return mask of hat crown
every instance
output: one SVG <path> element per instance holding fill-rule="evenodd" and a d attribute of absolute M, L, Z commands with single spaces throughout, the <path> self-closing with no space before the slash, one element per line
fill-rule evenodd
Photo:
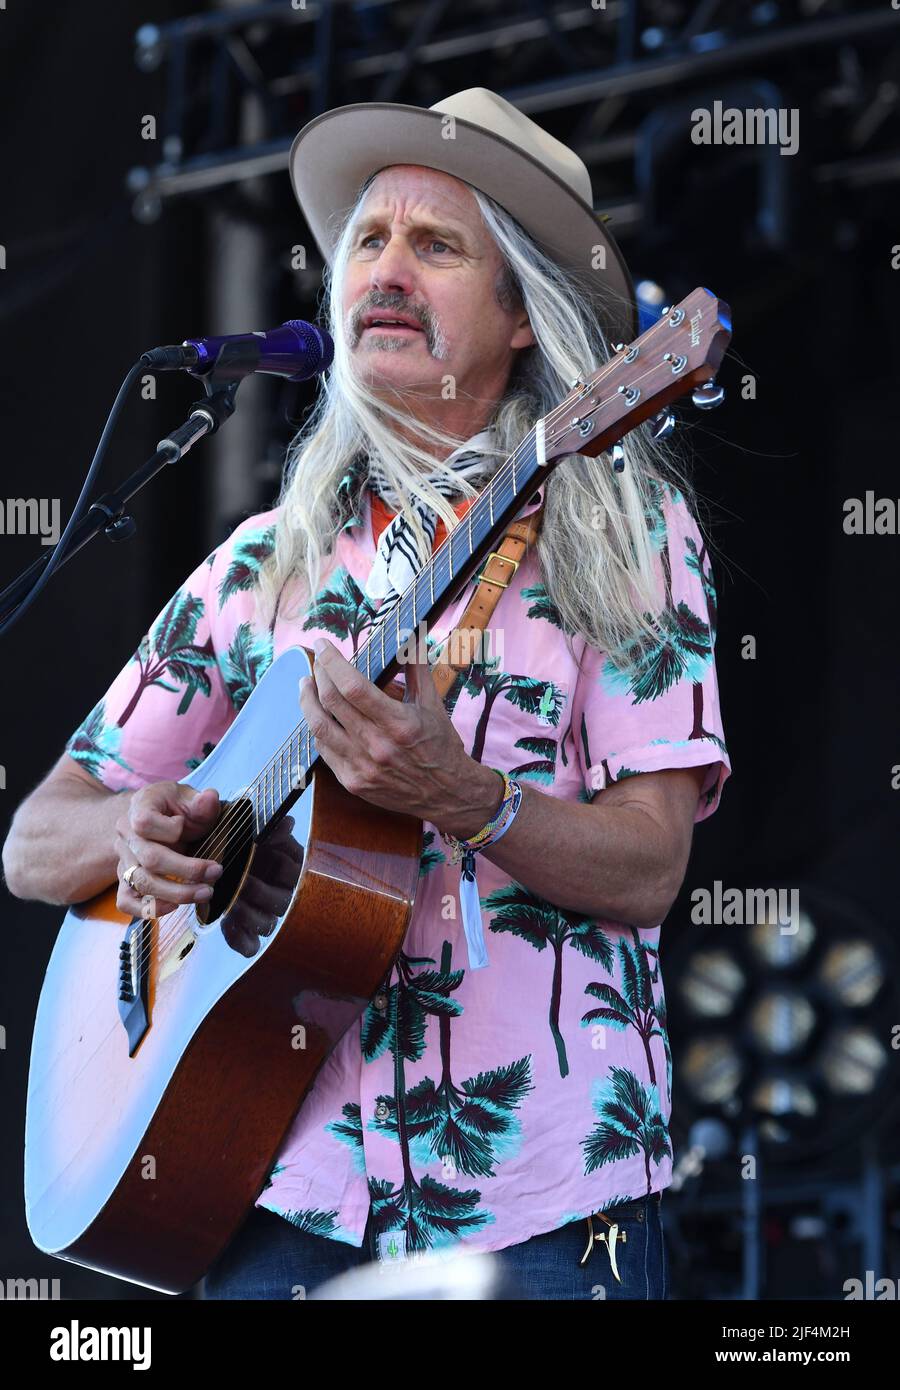
<path fill-rule="evenodd" d="M 576 153 L 495 92 L 482 87 L 473 87 L 454 94 L 432 105 L 429 110 L 466 121 L 507 141 L 541 164 L 565 183 L 589 207 L 593 207 L 593 195 L 590 176 L 586 166 Z"/>

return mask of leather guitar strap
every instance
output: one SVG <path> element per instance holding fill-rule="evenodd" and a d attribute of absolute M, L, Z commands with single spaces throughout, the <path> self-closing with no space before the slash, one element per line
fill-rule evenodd
<path fill-rule="evenodd" d="M 478 578 L 478 584 L 456 627 L 444 641 L 440 655 L 432 668 L 432 675 L 439 694 L 445 699 L 459 672 L 466 670 L 479 655 L 481 639 L 480 635 L 486 628 L 504 590 L 508 588 L 529 548 L 536 543 L 543 515 L 543 503 L 535 512 L 510 524 L 498 549 L 490 553 Z"/>

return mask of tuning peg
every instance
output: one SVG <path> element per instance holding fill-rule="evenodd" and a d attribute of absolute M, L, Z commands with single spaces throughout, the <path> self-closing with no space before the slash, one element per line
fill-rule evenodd
<path fill-rule="evenodd" d="M 675 415 L 671 411 L 663 410 L 653 417 L 651 424 L 651 430 L 652 438 L 656 441 L 661 441 L 668 437 L 674 430 L 676 423 Z"/>
<path fill-rule="evenodd" d="M 696 388 L 692 394 L 692 402 L 698 409 L 710 409 L 718 407 L 723 401 L 725 393 L 724 388 L 711 379 L 702 386 Z"/>
<path fill-rule="evenodd" d="M 617 442 L 610 450 L 610 454 L 613 471 L 617 473 L 623 473 L 625 465 L 625 454 L 624 449 L 621 443 Z"/>

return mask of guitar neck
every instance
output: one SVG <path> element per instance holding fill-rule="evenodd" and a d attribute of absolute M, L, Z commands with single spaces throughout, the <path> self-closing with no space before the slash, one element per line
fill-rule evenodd
<path fill-rule="evenodd" d="M 383 615 L 378 615 L 368 638 L 351 661 L 371 681 L 383 689 L 400 669 L 399 652 L 420 624 L 432 624 L 456 597 L 502 537 L 509 523 L 561 460 L 545 461 L 542 420 L 497 470 L 466 513 L 418 573 L 413 583 Z M 283 748 L 248 791 L 253 801 L 257 835 L 281 818 L 305 788 L 306 782 L 319 757 L 316 742 L 304 720 L 300 722 Z"/>
<path fill-rule="evenodd" d="M 423 623 L 433 623 L 461 591 L 502 536 L 509 523 L 550 472 L 555 464 L 541 464 L 538 456 L 543 452 L 534 430 L 498 470 L 467 511 L 461 523 L 450 532 L 404 594 L 379 618 L 367 641 L 353 658 L 354 665 L 376 684 L 383 687 L 398 672 L 398 654 L 410 636 Z"/>

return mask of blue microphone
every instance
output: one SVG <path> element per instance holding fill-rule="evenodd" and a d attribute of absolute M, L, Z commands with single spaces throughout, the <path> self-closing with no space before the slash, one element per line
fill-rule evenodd
<path fill-rule="evenodd" d="M 333 361 L 334 345 L 330 334 L 315 325 L 301 320 L 292 320 L 271 331 L 211 337 L 187 339 L 181 345 L 156 348 L 142 354 L 141 361 L 154 370 L 186 370 L 197 377 L 209 380 L 238 380 L 255 373 L 271 374 L 299 382 L 325 371 Z"/>

